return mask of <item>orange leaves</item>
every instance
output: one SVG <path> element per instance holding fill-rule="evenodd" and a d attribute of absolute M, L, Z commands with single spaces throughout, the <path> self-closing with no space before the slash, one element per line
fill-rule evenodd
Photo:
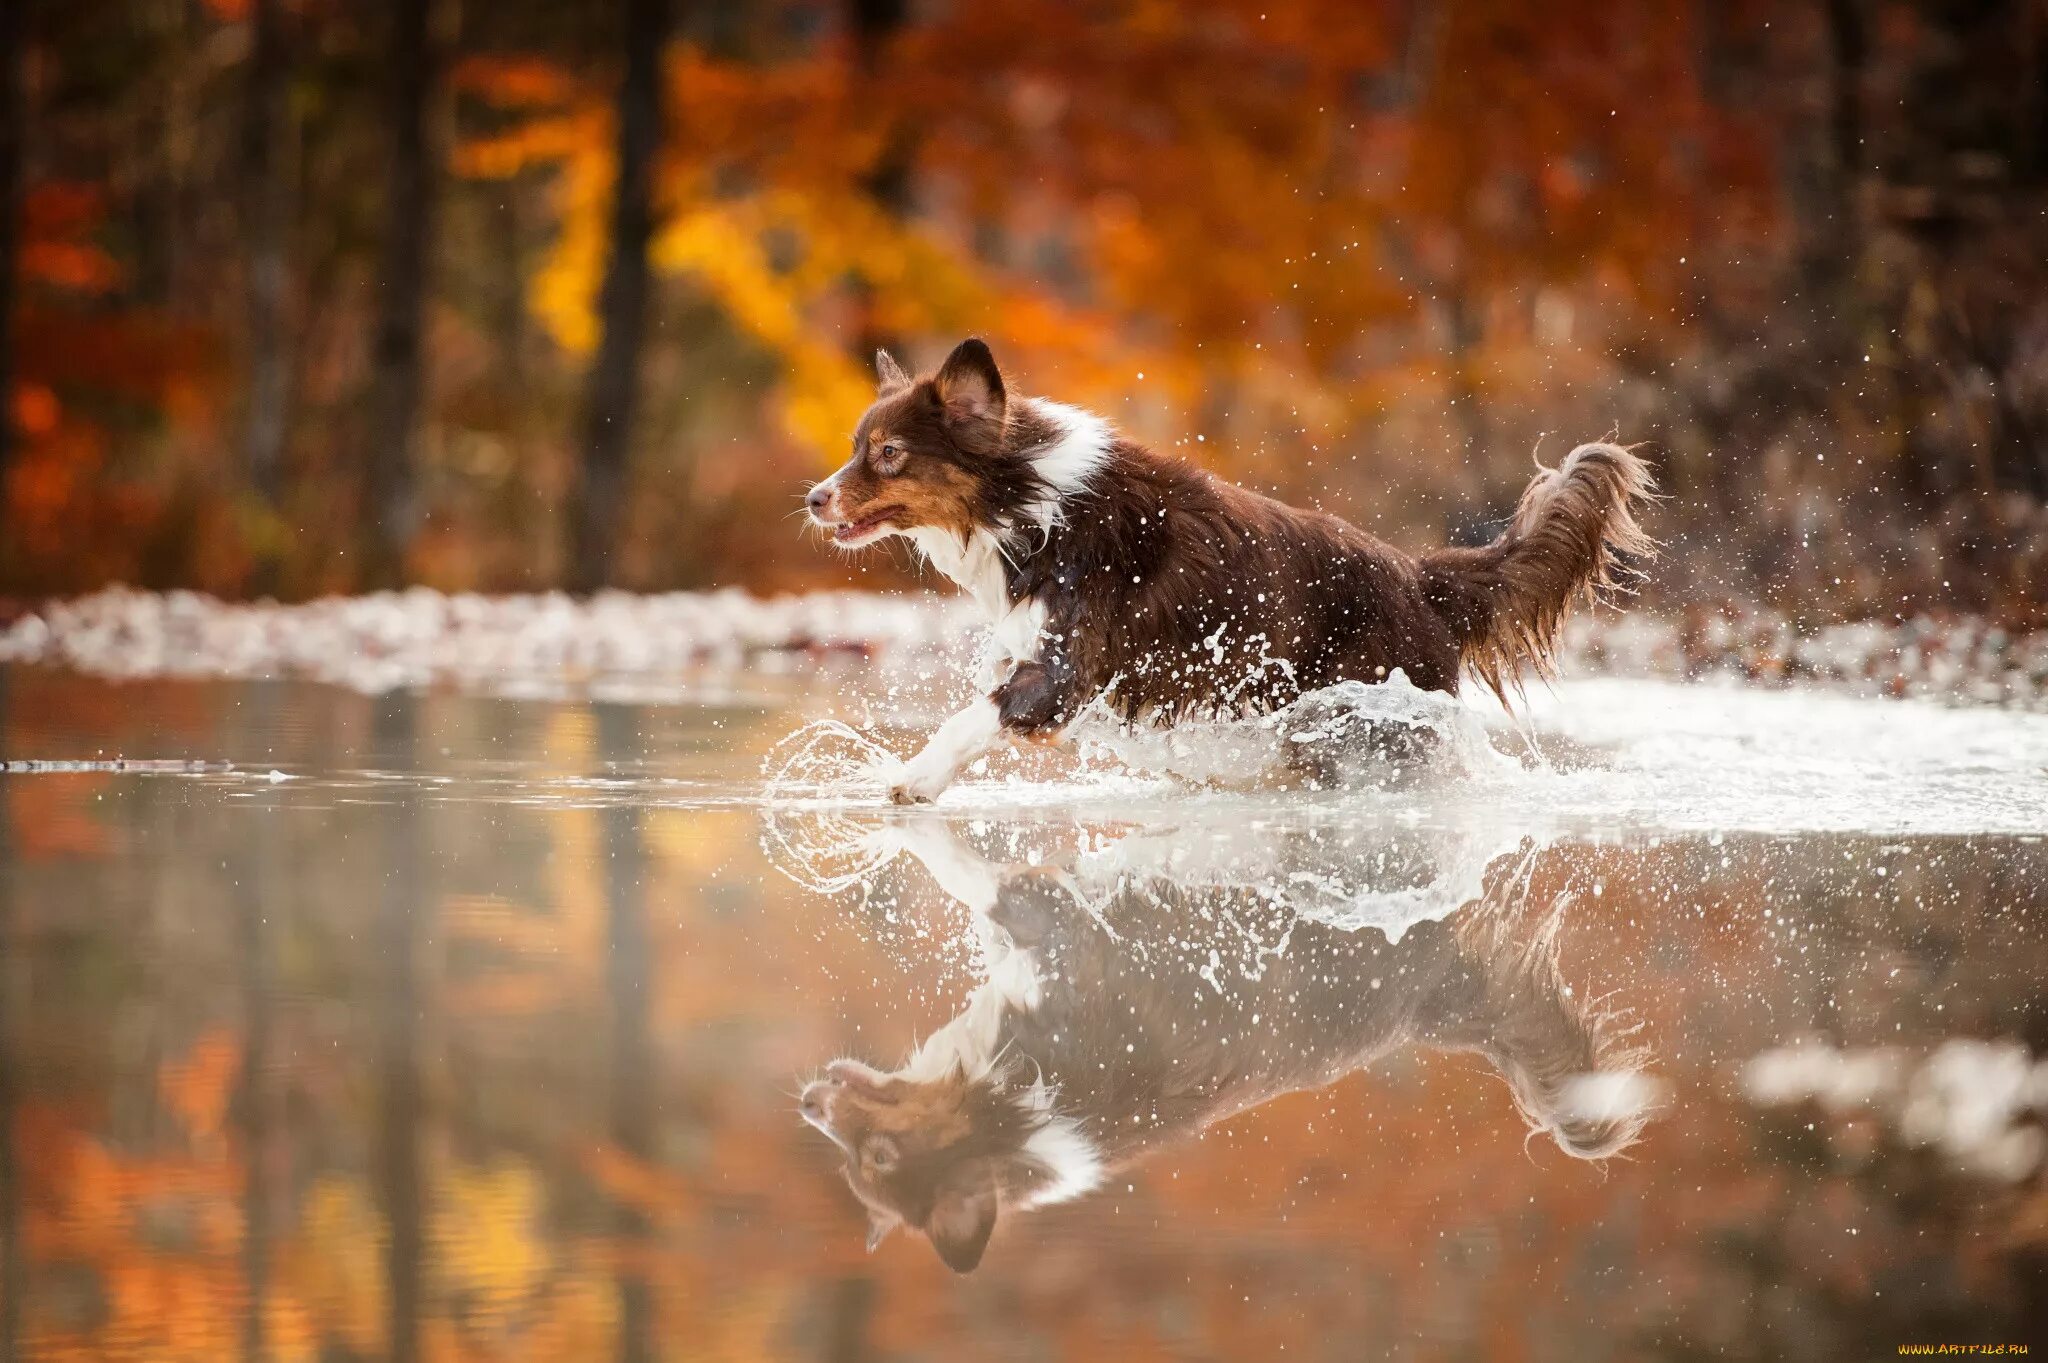
<path fill-rule="evenodd" d="M 62 411 L 54 392 L 45 385 L 37 383 L 24 383 L 16 386 L 12 396 L 12 415 L 16 432 L 27 439 L 33 440 L 49 436 L 56 428 Z"/>
<path fill-rule="evenodd" d="M 159 1082 L 163 1104 L 195 1142 L 209 1143 L 221 1139 L 239 1071 L 240 1061 L 239 1047 L 231 1031 L 218 1027 L 200 1038 L 182 1060 L 167 1064 Z"/>
<path fill-rule="evenodd" d="M 703 1201 L 690 1181 L 608 1145 L 596 1145 L 582 1152 L 583 1169 L 608 1199 L 655 1222 L 673 1221 L 703 1214 Z"/>
<path fill-rule="evenodd" d="M 120 270 L 112 257 L 96 246 L 68 242 L 31 240 L 22 245 L 18 267 L 25 277 L 55 287 L 91 294 L 105 293 L 120 281 Z"/>
<path fill-rule="evenodd" d="M 594 153 L 596 144 L 603 141 L 611 124 L 598 111 L 580 111 L 576 113 L 537 118 L 505 133 L 470 138 L 457 145 L 451 155 L 451 168 L 455 173 L 479 179 L 506 179 L 534 166 L 551 164 Z"/>
<path fill-rule="evenodd" d="M 580 95 L 580 83 L 558 64 L 536 56 L 494 55 L 468 57 L 456 64 L 449 76 L 455 90 L 474 94 L 506 109 L 565 104 Z"/>
<path fill-rule="evenodd" d="M 199 1363 L 231 1355 L 240 1328 L 231 1305 L 240 1296 L 236 1252 L 244 1232 L 235 1199 L 240 1178 L 220 1139 L 238 1060 L 237 1042 L 226 1028 L 204 1034 L 183 1057 L 164 1066 L 159 1097 L 179 1128 L 166 1147 L 141 1153 L 60 1125 L 47 1113 L 27 1124 L 25 1162 L 35 1171 L 24 1219 L 31 1253 L 45 1271 L 91 1271 L 97 1296 L 96 1309 L 85 1317 L 31 1307 L 26 1326 L 32 1355 L 43 1359 L 103 1359 L 114 1341 L 130 1357 Z"/>
<path fill-rule="evenodd" d="M 107 829 L 98 816 L 97 801 L 109 784 L 102 775 L 77 774 L 49 781 L 9 782 L 0 796 L 5 805 L 0 814 L 13 822 L 12 854 L 21 859 L 92 857 L 106 854 L 108 839 Z"/>
<path fill-rule="evenodd" d="M 20 255 L 17 265 L 21 277 L 30 282 L 87 294 L 103 294 L 120 283 L 122 272 L 113 257 L 90 239 L 105 218 L 105 193 L 99 186 L 70 182 L 56 182 L 38 185 L 25 196 L 22 208 Z"/>

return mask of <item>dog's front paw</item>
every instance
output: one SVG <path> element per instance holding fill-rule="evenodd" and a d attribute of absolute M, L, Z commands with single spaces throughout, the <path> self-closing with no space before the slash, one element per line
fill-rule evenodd
<path fill-rule="evenodd" d="M 918 805 L 932 803 L 950 783 L 951 774 L 941 770 L 934 770 L 927 764 L 914 761 L 906 764 L 895 773 L 888 788 L 889 800 L 896 805 Z"/>

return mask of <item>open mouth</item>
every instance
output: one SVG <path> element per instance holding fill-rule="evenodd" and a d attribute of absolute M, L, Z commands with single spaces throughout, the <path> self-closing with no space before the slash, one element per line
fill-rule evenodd
<path fill-rule="evenodd" d="M 832 527 L 833 538 L 837 543 L 846 544 L 858 541 L 882 529 L 893 518 L 902 513 L 903 507 L 891 505 L 854 521 L 848 521 Z"/>

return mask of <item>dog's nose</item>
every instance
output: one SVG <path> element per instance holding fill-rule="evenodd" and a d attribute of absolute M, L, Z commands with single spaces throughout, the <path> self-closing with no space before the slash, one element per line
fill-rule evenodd
<path fill-rule="evenodd" d="M 831 489 L 824 483 L 820 483 L 811 489 L 806 498 L 808 510 L 814 515 L 822 515 L 831 497 Z"/>
<path fill-rule="evenodd" d="M 826 1081 L 815 1081 L 806 1086 L 800 1097 L 800 1114 L 805 1121 L 822 1128 L 828 1124 L 829 1118 L 828 1098 L 834 1085 Z"/>

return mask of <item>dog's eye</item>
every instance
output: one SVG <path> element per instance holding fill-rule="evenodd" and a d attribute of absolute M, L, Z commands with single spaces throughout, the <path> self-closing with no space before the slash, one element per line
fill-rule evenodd
<path fill-rule="evenodd" d="M 902 448 L 893 442 L 882 445 L 879 452 L 879 465 L 884 472 L 893 472 L 900 466 L 903 456 Z"/>
<path fill-rule="evenodd" d="M 896 1166 L 899 1156 L 899 1152 L 894 1142 L 886 1137 L 878 1137 L 871 1140 L 866 1147 L 866 1152 L 870 1165 L 876 1173 L 886 1174 Z"/>

